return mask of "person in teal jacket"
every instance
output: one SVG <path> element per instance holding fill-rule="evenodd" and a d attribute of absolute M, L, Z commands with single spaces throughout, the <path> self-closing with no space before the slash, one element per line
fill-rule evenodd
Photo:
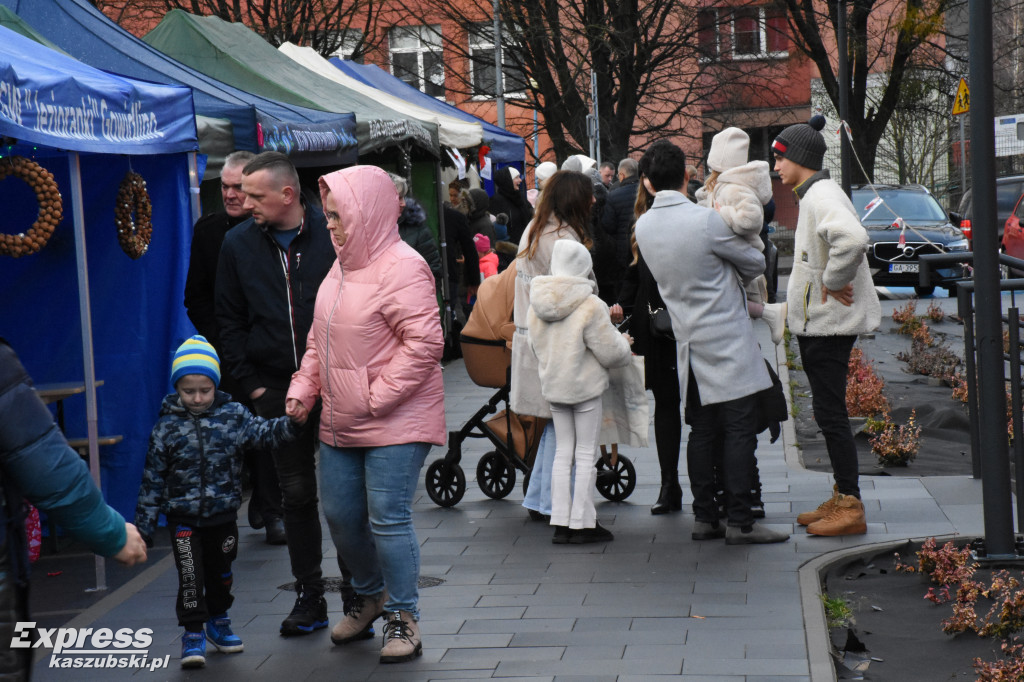
<path fill-rule="evenodd" d="M 147 560 L 146 545 L 136 528 L 105 503 L 82 458 L 68 444 L 49 411 L 34 390 L 31 379 L 9 344 L 0 337 L 0 488 L 4 492 L 0 510 L 0 641 L 11 643 L 17 622 L 31 621 L 27 612 L 29 575 L 26 533 L 24 529 L 24 499 L 46 512 L 51 520 L 94 552 L 130 566 Z M 0 655 L 0 679 L 27 679 L 34 649 L 5 647 L 6 651 Z"/>

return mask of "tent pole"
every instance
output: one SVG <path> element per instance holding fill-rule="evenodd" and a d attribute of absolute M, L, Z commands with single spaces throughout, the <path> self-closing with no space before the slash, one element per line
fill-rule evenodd
<path fill-rule="evenodd" d="M 200 179 L 198 175 L 197 152 L 188 152 L 189 183 L 190 189 L 190 203 L 192 214 L 192 223 L 193 225 L 201 218 L 202 214 L 200 196 Z"/>
<path fill-rule="evenodd" d="M 102 491 L 99 464 L 98 435 L 98 418 L 97 414 L 94 357 L 86 250 L 80 162 L 78 152 L 70 152 L 69 156 L 72 202 L 72 212 L 75 238 L 80 317 L 82 335 L 83 357 L 89 462 L 90 472 L 95 483 Z M 107 590 L 104 557 L 96 555 L 95 560 L 96 584 L 94 591 Z"/>

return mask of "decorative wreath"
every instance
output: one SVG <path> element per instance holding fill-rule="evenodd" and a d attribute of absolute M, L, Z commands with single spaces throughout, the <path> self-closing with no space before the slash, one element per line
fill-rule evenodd
<path fill-rule="evenodd" d="M 130 170 L 120 184 L 115 206 L 115 222 L 117 229 L 119 242 L 122 249 L 131 259 L 138 259 L 147 252 L 152 236 L 152 204 L 146 188 L 146 183 L 142 176 Z"/>
<path fill-rule="evenodd" d="M 35 253 L 41 250 L 51 237 L 55 228 L 62 218 L 62 199 L 57 185 L 52 174 L 35 162 L 24 157 L 18 156 L 0 160 L 0 181 L 11 175 L 22 179 L 34 190 L 39 206 L 37 218 L 29 230 L 20 234 L 0 234 L 0 255 L 18 257 Z"/>

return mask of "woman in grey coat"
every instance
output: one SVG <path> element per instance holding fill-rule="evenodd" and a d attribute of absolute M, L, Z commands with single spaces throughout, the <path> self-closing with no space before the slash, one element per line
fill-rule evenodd
<path fill-rule="evenodd" d="M 656 281 L 670 315 L 676 342 L 680 390 L 689 411 L 691 427 L 687 456 L 695 520 L 692 536 L 696 541 L 726 537 L 727 544 L 754 544 L 785 541 L 789 536 L 754 524 L 751 508 L 751 474 L 756 441 L 756 393 L 772 385 L 748 316 L 743 286 L 764 271 L 764 255 L 732 231 L 715 210 L 695 205 L 682 193 L 686 185 L 685 154 L 675 145 L 663 140 L 652 145 L 640 161 L 640 170 L 656 195 L 650 210 L 638 219 L 635 230 L 636 242 Z M 727 529 L 720 528 L 715 500 L 715 466 L 720 463 L 726 494 Z M 722 438 L 720 455 L 715 442 Z"/>

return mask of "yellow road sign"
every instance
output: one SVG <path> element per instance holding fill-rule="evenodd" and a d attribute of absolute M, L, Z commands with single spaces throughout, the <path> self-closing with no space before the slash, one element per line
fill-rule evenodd
<path fill-rule="evenodd" d="M 961 77 L 959 84 L 952 108 L 951 115 L 958 115 L 968 113 L 970 104 L 970 95 L 966 80 Z"/>

